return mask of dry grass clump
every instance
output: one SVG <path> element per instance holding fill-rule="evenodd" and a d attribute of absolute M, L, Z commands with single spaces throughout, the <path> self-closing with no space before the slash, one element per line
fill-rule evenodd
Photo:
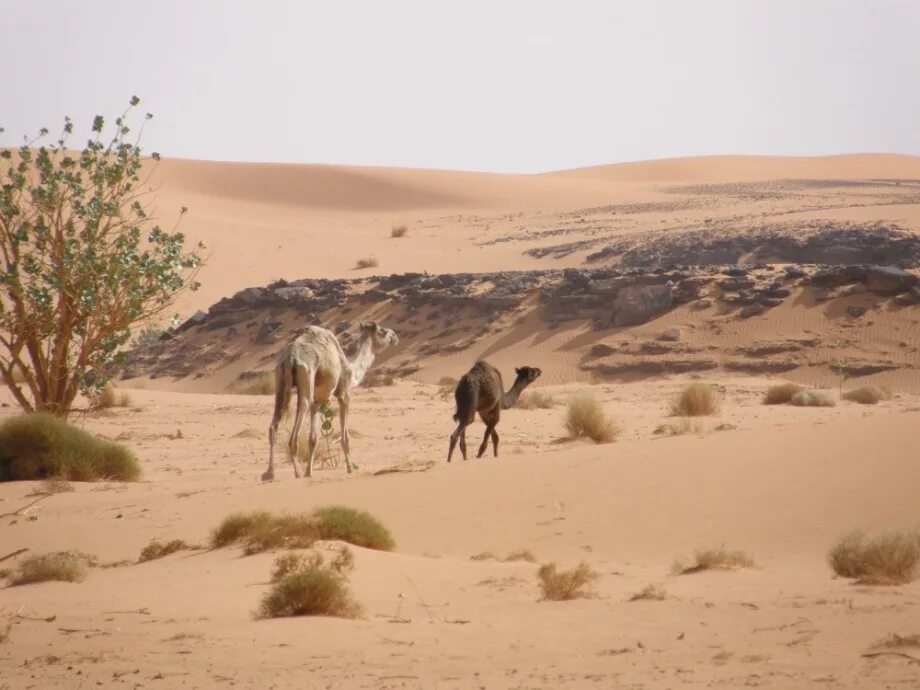
<path fill-rule="evenodd" d="M 10 577 L 10 585 L 13 586 L 50 581 L 79 582 L 86 578 L 87 570 L 87 559 L 84 555 L 69 551 L 30 556 L 19 563 L 18 570 Z"/>
<path fill-rule="evenodd" d="M 395 384 L 396 380 L 395 376 L 391 373 L 384 371 L 372 371 L 367 373 L 363 381 L 364 387 L 369 388 L 391 386 Z"/>
<path fill-rule="evenodd" d="M 556 402 L 553 396 L 548 393 L 540 391 L 530 391 L 522 394 L 514 406 L 521 409 L 549 409 L 553 408 Z"/>
<path fill-rule="evenodd" d="M 538 562 L 535 556 L 530 550 L 524 549 L 511 552 L 504 558 L 500 558 L 490 551 L 481 552 L 470 557 L 470 560 L 479 561 L 491 560 L 505 562 L 521 562 L 519 561 L 534 563 Z"/>
<path fill-rule="evenodd" d="M 92 409 L 97 410 L 107 409 L 115 407 L 129 407 L 131 404 L 131 398 L 129 393 L 118 390 L 113 383 L 109 382 L 92 398 L 91 403 Z"/>
<path fill-rule="evenodd" d="M 109 480 L 134 481 L 140 477 L 140 468 L 133 453 L 121 445 L 98 438 L 52 415 L 44 413 L 32 413 L 11 418 L 0 424 L 0 481 L 33 480 L 52 478 L 75 481 Z"/>
<path fill-rule="evenodd" d="M 770 405 L 784 404 L 789 403 L 794 395 L 803 390 L 802 386 L 798 384 L 788 382 L 772 386 L 764 393 L 763 404 Z"/>
<path fill-rule="evenodd" d="M 877 404 L 878 402 L 891 399 L 892 395 L 889 389 L 876 386 L 866 386 L 854 389 L 845 392 L 842 397 L 845 400 L 862 404 Z"/>
<path fill-rule="evenodd" d="M 873 645 L 873 648 L 897 649 L 898 648 L 920 648 L 920 634 L 906 635 L 901 635 L 893 633 L 882 640 Z"/>
<path fill-rule="evenodd" d="M 858 531 L 847 534 L 835 543 L 828 554 L 828 562 L 834 572 L 843 577 L 856 579 L 859 584 L 884 585 L 906 584 L 917 578 L 920 564 L 920 532 L 913 530 L 888 532 L 871 538 Z"/>
<path fill-rule="evenodd" d="M 155 540 L 151 541 L 141 552 L 138 561 L 140 563 L 161 558 L 181 550 L 185 550 L 191 548 L 182 540 L 177 539 L 164 543 Z"/>
<path fill-rule="evenodd" d="M 439 388 L 438 396 L 443 399 L 448 399 L 454 392 L 458 383 L 457 379 L 449 376 L 445 376 L 440 378 L 438 382 Z"/>
<path fill-rule="evenodd" d="M 391 238 L 401 238 L 406 236 L 408 232 L 408 226 L 404 225 L 396 225 L 391 228 L 391 232 L 390 234 Z"/>
<path fill-rule="evenodd" d="M 670 407 L 672 415 L 686 417 L 704 416 L 716 413 L 718 409 L 718 403 L 715 391 L 711 386 L 700 383 L 693 383 L 686 386 L 671 403 Z"/>
<path fill-rule="evenodd" d="M 702 421 L 696 420 L 685 417 L 678 422 L 661 424 L 652 432 L 656 435 L 677 436 L 693 433 L 701 433 L 703 429 Z"/>
<path fill-rule="evenodd" d="M 541 566 L 537 574 L 543 600 L 563 601 L 594 596 L 588 586 L 600 576 L 582 561 L 575 569 L 567 571 L 558 571 L 555 563 L 548 563 Z"/>
<path fill-rule="evenodd" d="M 5 579 L 11 576 L 13 572 L 11 569 L 5 568 L 0 568 L 0 579 Z"/>
<path fill-rule="evenodd" d="M 357 617 L 361 612 L 361 608 L 353 599 L 347 584 L 346 575 L 353 562 L 350 552 L 343 548 L 330 565 L 324 565 L 321 554 L 311 554 L 308 558 L 297 554 L 286 554 L 276 559 L 272 574 L 273 587 L 264 595 L 256 615 L 261 618 L 316 615 L 349 618 Z M 345 567 L 341 564 L 347 561 L 349 565 Z"/>
<path fill-rule="evenodd" d="M 796 406 L 817 407 L 831 407 L 836 406 L 837 402 L 832 392 L 827 390 L 811 389 L 804 389 L 794 394 L 790 399 L 789 403 Z"/>
<path fill-rule="evenodd" d="M 393 550 L 395 542 L 387 529 L 370 514 L 341 506 L 328 506 L 317 510 L 310 514 L 300 514 L 276 516 L 264 511 L 231 514 L 212 532 L 211 545 L 216 548 L 238 543 L 243 545 L 244 553 L 251 554 L 278 548 L 308 548 L 321 539 L 346 541 L 355 545 L 380 550 Z"/>
<path fill-rule="evenodd" d="M 356 264 L 356 268 L 360 269 L 373 268 L 377 267 L 380 263 L 376 257 L 365 257 L 357 260 Z"/>
<path fill-rule="evenodd" d="M 605 416 L 602 406 L 592 395 L 586 393 L 577 395 L 569 399 L 566 412 L 565 427 L 571 438 L 588 438 L 597 443 L 609 443 L 615 441 L 619 435 L 620 430 L 616 423 Z"/>
<path fill-rule="evenodd" d="M 227 391 L 232 394 L 247 395 L 273 395 L 275 392 L 275 376 L 273 371 L 248 371 L 240 374 L 237 380 L 233 382 L 228 386 Z"/>
<path fill-rule="evenodd" d="M 629 599 L 629 601 L 649 600 L 660 601 L 667 599 L 667 594 L 665 590 L 661 585 L 649 584 L 640 591 L 632 595 Z"/>
<path fill-rule="evenodd" d="M 722 547 L 717 549 L 698 550 L 695 554 L 694 559 L 689 565 L 677 560 L 672 567 L 672 571 L 676 574 L 691 574 L 708 570 L 731 570 L 754 567 L 754 560 L 745 552 L 737 550 L 732 551 Z"/>

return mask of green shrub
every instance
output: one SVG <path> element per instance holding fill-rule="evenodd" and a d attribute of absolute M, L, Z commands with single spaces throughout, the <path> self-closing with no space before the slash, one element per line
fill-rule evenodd
<path fill-rule="evenodd" d="M 361 611 L 360 607 L 353 599 L 345 579 L 333 570 L 313 565 L 307 565 L 279 578 L 262 599 L 257 616 L 263 618 L 298 616 L 331 616 L 347 618 L 357 617 Z"/>
<path fill-rule="evenodd" d="M 109 480 L 136 481 L 141 474 L 135 455 L 123 446 L 97 438 L 63 420 L 46 413 L 34 413 L 11 418 L 0 424 L 0 481 L 31 480 L 54 478 L 75 481 Z"/>
<path fill-rule="evenodd" d="M 332 505 L 315 510 L 313 516 L 318 519 L 320 538 L 324 539 L 344 541 L 355 545 L 378 550 L 390 551 L 395 547 L 395 543 L 389 531 L 375 518 L 369 513 L 342 506 Z"/>

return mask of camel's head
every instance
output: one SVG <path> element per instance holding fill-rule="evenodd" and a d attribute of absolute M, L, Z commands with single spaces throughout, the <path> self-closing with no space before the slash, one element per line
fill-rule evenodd
<path fill-rule="evenodd" d="M 542 372 L 539 368 L 526 366 L 515 369 L 517 376 L 519 380 L 525 380 L 528 384 L 533 382 L 541 376 Z"/>
<path fill-rule="evenodd" d="M 392 329 L 380 327 L 376 322 L 361 323 L 360 329 L 362 337 L 371 339 L 374 353 L 379 353 L 387 348 L 398 344 L 398 337 Z"/>

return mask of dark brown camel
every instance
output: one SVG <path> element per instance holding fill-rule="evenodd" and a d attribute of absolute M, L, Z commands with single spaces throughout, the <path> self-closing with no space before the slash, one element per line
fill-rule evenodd
<path fill-rule="evenodd" d="M 522 391 L 542 374 L 540 368 L 526 367 L 516 368 L 517 379 L 508 391 L 504 393 L 501 375 L 496 368 L 484 361 L 477 361 L 470 371 L 460 379 L 455 390 L 456 412 L 453 418 L 459 424 L 450 437 L 450 444 L 447 462 L 451 462 L 451 457 L 458 440 L 463 459 L 467 459 L 465 436 L 466 427 L 472 423 L 477 412 L 486 425 L 485 434 L 477 455 L 477 459 L 485 453 L 490 436 L 493 443 L 494 456 L 497 456 L 499 438 L 495 428 L 500 419 L 500 410 L 512 407 L 517 401 Z"/>

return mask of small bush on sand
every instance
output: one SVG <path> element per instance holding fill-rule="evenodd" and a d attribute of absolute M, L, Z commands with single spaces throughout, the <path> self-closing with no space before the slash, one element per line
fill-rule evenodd
<path fill-rule="evenodd" d="M 321 567 L 323 563 L 322 557 L 319 553 L 314 553 L 307 556 L 294 552 L 283 554 L 275 559 L 271 575 L 271 581 L 276 582 L 294 573 L 307 568 L 317 568 Z"/>
<path fill-rule="evenodd" d="M 814 389 L 804 389 L 794 394 L 790 400 L 790 404 L 797 406 L 816 407 L 832 407 L 837 405 L 836 399 L 831 391 Z"/>
<path fill-rule="evenodd" d="M 408 231 L 408 226 L 404 225 L 396 225 L 391 228 L 391 238 L 401 238 L 407 235 Z"/>
<path fill-rule="evenodd" d="M 539 391 L 524 392 L 514 406 L 521 409 L 550 409 L 554 407 L 556 401 L 553 396 L 548 393 Z"/>
<path fill-rule="evenodd" d="M 718 405 L 715 390 L 709 385 L 698 383 L 694 383 L 686 386 L 671 403 L 671 414 L 675 416 L 690 417 L 712 415 L 718 410 Z"/>
<path fill-rule="evenodd" d="M 855 578 L 860 584 L 890 585 L 903 584 L 910 582 L 917 578 L 920 565 L 920 532 L 910 530 L 906 531 L 893 531 L 870 538 L 861 532 L 853 532 L 842 537 L 831 549 L 828 555 L 828 561 L 832 569 L 837 575 L 848 578 Z"/>
<path fill-rule="evenodd" d="M 652 432 L 656 435 L 677 436 L 693 433 L 701 433 L 704 427 L 700 421 L 685 417 L 680 419 L 678 422 L 661 424 Z"/>
<path fill-rule="evenodd" d="M 902 635 L 893 633 L 877 643 L 872 647 L 877 649 L 920 648 L 920 634 L 906 635 Z"/>
<path fill-rule="evenodd" d="M 876 386 L 866 386 L 854 389 L 845 392 L 842 397 L 845 400 L 862 404 L 876 404 L 881 401 L 888 400 L 892 397 L 891 392 L 887 389 Z"/>
<path fill-rule="evenodd" d="M 764 393 L 763 404 L 770 405 L 784 404 L 789 403 L 794 395 L 803 390 L 803 386 L 793 383 L 789 382 L 772 386 Z"/>
<path fill-rule="evenodd" d="M 131 404 L 131 398 L 128 392 L 120 391 L 109 381 L 91 400 L 91 405 L 92 409 L 97 410 L 107 409 L 115 407 L 129 407 Z"/>
<path fill-rule="evenodd" d="M 395 548 L 395 542 L 389 531 L 375 518 L 369 513 L 342 506 L 327 506 L 314 511 L 313 516 L 319 520 L 319 526 L 320 538 L 344 541 L 359 546 L 379 550 L 389 551 Z"/>
<path fill-rule="evenodd" d="M 50 414 L 34 413 L 11 418 L 0 424 L 0 481 L 33 480 L 52 478 L 75 481 L 109 480 L 136 481 L 141 474 L 135 455 L 121 445 L 100 439 Z"/>
<path fill-rule="evenodd" d="M 600 403 L 590 394 L 581 394 L 571 397 L 568 403 L 565 422 L 565 427 L 571 438 L 588 438 L 597 443 L 609 443 L 616 440 L 620 432 L 615 422 L 607 418 Z"/>
<path fill-rule="evenodd" d="M 381 550 L 393 550 L 395 542 L 387 529 L 370 514 L 341 506 L 329 506 L 315 511 L 311 514 L 300 514 L 276 516 L 264 511 L 231 514 L 212 532 L 211 545 L 216 548 L 238 543 L 242 544 L 246 553 L 251 554 L 277 548 L 309 548 L 319 539 L 340 540 L 364 547 Z"/>
<path fill-rule="evenodd" d="M 156 540 L 151 541 L 141 552 L 138 561 L 140 563 L 161 558 L 181 550 L 185 550 L 191 548 L 182 540 L 175 539 L 165 543 L 162 543 Z"/>
<path fill-rule="evenodd" d="M 722 547 L 718 549 L 698 550 L 690 564 L 686 564 L 676 560 L 671 570 L 676 574 L 691 574 L 708 570 L 730 570 L 754 567 L 754 561 L 748 554 L 742 551 L 732 551 Z"/>
<path fill-rule="evenodd" d="M 586 598 L 594 596 L 588 586 L 600 576 L 582 561 L 575 569 L 567 571 L 558 571 L 555 562 L 542 565 L 538 571 L 537 576 L 543 599 L 557 601 L 571 600 L 578 598 Z"/>
<path fill-rule="evenodd" d="M 275 376 L 273 371 L 250 371 L 241 373 L 236 381 L 232 382 L 228 387 L 227 391 L 232 394 L 243 395 L 273 395 L 275 392 Z"/>
<path fill-rule="evenodd" d="M 503 560 L 503 562 L 516 562 L 520 561 L 532 563 L 536 563 L 537 561 L 536 556 L 529 550 L 523 549 L 509 553 Z"/>
<path fill-rule="evenodd" d="M 666 600 L 667 596 L 665 589 L 661 585 L 650 584 L 630 597 L 629 601 L 649 600 L 658 601 Z"/>
<path fill-rule="evenodd" d="M 0 568 L 0 579 L 5 579 L 11 576 L 13 572 L 11 569 L 5 568 Z"/>
<path fill-rule="evenodd" d="M 281 576 L 264 596 L 256 616 L 262 618 L 298 616 L 332 616 L 346 618 L 354 618 L 361 614 L 361 608 L 352 598 L 347 582 L 343 576 L 331 568 L 305 563 L 291 573 Z"/>
<path fill-rule="evenodd" d="M 86 577 L 87 571 L 85 557 L 77 553 L 68 551 L 32 556 L 27 558 L 18 566 L 18 571 L 14 573 L 10 579 L 10 585 L 22 585 L 49 581 L 80 582 Z"/>
<path fill-rule="evenodd" d="M 377 257 L 369 257 L 363 258 L 357 260 L 356 264 L 356 268 L 361 269 L 373 268 L 378 267 L 379 263 Z"/>
<path fill-rule="evenodd" d="M 459 381 L 453 377 L 445 376 L 440 378 L 438 383 L 439 387 L 439 397 L 446 400 L 452 396 Z"/>

